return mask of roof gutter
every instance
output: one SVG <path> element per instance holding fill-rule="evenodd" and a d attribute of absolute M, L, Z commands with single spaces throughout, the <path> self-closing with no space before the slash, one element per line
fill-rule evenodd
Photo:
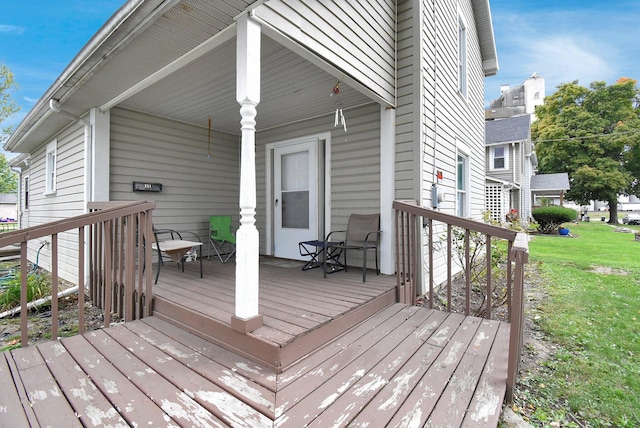
<path fill-rule="evenodd" d="M 499 69 L 497 51 L 492 21 L 492 17 L 490 7 L 489 0 L 472 0 L 472 5 L 476 19 L 476 25 L 479 29 L 478 34 L 480 40 L 482 59 L 482 64 L 485 77 L 496 75 Z"/>
<path fill-rule="evenodd" d="M 93 75 L 95 70 L 104 62 L 109 60 L 113 54 L 119 51 L 143 30 L 150 25 L 169 8 L 173 7 L 180 0 L 128 0 L 103 26 L 89 41 L 76 56 L 25 117 L 4 145 L 4 150 L 13 151 L 37 128 L 48 118 L 51 113 L 49 101 L 55 99 L 61 104 L 73 94 L 81 84 Z M 120 29 L 123 34 L 117 34 Z"/>

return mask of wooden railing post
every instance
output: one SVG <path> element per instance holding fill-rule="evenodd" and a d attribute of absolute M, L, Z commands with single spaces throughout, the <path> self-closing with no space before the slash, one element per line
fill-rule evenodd
<path fill-rule="evenodd" d="M 515 264 L 514 271 L 512 312 L 510 321 L 511 325 L 509 348 L 507 380 L 506 399 L 509 403 L 513 402 L 513 396 L 517 374 L 519 370 L 523 338 L 524 318 L 524 267 L 528 260 L 528 248 L 526 235 L 519 232 L 508 259 Z"/>

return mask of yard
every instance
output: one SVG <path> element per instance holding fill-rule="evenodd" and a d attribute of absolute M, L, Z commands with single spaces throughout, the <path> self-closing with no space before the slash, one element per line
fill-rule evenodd
<path fill-rule="evenodd" d="M 541 288 L 542 298 L 536 298 L 529 312 L 530 318 L 533 322 L 532 340 L 527 341 L 525 354 L 533 355 L 534 363 L 525 364 L 519 379 L 514 409 L 536 426 L 579 427 L 635 427 L 640 425 L 640 241 L 635 241 L 633 233 L 618 233 L 615 226 L 599 222 L 566 225 L 571 229 L 571 237 L 535 235 L 530 242 L 530 260 L 529 269 L 539 274 L 539 278 L 529 278 Z M 629 226 L 635 231 L 640 231 L 639 226 Z"/>

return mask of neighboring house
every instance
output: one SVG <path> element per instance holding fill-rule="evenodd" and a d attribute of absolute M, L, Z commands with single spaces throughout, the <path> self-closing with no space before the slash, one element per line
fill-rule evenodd
<path fill-rule="evenodd" d="M 501 85 L 501 95 L 496 99 L 491 102 L 489 108 L 485 109 L 485 115 L 486 119 L 492 119 L 505 118 L 518 115 L 527 114 L 533 115 L 532 120 L 535 120 L 535 107 L 543 104 L 545 96 L 545 80 L 535 72 L 531 77 L 524 81 L 523 83 L 512 88 L 508 85 Z"/>
<path fill-rule="evenodd" d="M 255 282 L 258 254 L 298 259 L 298 241 L 321 238 L 330 230 L 344 229 L 351 213 L 381 213 L 381 269 L 383 274 L 394 274 L 394 224 L 392 206 L 393 199 L 417 200 L 420 205 L 432 207 L 432 185 L 436 185 L 440 211 L 479 219 L 484 209 L 484 78 L 498 69 L 488 0 L 371 2 L 319 1 L 128 1 L 92 38 L 25 117 L 3 148 L 23 154 L 11 163 L 21 169 L 21 214 L 23 228 L 87 212 L 87 202 L 150 199 L 156 200 L 155 225 L 197 231 L 206 241 L 210 214 L 232 214 L 241 225 L 238 231 L 237 286 Z M 504 170 L 498 179 L 518 183 L 524 170 L 511 171 L 515 157 L 507 150 L 502 167 L 494 152 L 491 171 Z M 61 254 L 60 277 L 76 282 L 76 259 Z M 502 146 L 530 153 L 530 140 L 524 138 Z M 60 236 L 62 246 L 77 248 L 77 235 Z M 241 315 L 248 319 L 256 313 L 257 296 Z M 43 251 L 39 264 L 48 266 L 48 255 Z"/>
<path fill-rule="evenodd" d="M 504 223 L 507 214 L 512 210 L 517 210 L 520 218 L 525 221 L 531 217 L 531 204 L 530 181 L 537 165 L 537 161 L 531 140 L 530 125 L 531 117 L 528 113 L 503 119 L 489 120 L 485 122 L 486 154 L 486 208 L 490 213 L 490 219 Z"/>
<path fill-rule="evenodd" d="M 564 197 L 566 193 L 570 188 L 570 181 L 567 173 L 556 173 L 554 174 L 546 174 L 534 175 L 531 179 L 531 191 L 534 207 L 537 207 L 543 205 L 543 200 L 545 205 L 553 205 L 564 206 Z"/>
<path fill-rule="evenodd" d="M 0 193 L 0 220 L 7 221 L 16 221 L 17 219 L 18 195 L 15 193 Z"/>

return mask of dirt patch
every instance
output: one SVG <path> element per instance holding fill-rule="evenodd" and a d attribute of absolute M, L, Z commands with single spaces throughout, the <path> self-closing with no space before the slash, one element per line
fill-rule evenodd
<path fill-rule="evenodd" d="M 590 270 L 588 271 L 590 272 L 598 274 L 611 275 L 626 276 L 630 273 L 629 272 L 622 269 L 617 269 L 605 266 L 592 266 Z"/>
<path fill-rule="evenodd" d="M 51 340 L 51 333 L 52 323 L 50 305 L 29 311 L 28 322 L 29 345 L 45 341 Z M 77 334 L 78 330 L 78 298 L 76 293 L 59 299 L 58 335 L 62 337 Z M 6 349 L 19 346 L 21 341 L 20 314 L 0 320 L 0 349 Z M 104 322 L 102 311 L 86 300 L 84 313 L 85 325 L 85 331 L 95 330 L 102 327 Z"/>

